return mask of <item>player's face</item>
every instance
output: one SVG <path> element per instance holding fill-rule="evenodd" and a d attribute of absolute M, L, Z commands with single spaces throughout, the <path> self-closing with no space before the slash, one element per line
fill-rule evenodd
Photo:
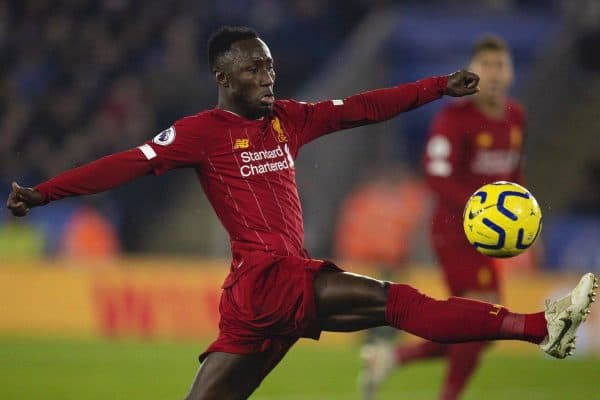
<path fill-rule="evenodd" d="M 470 66 L 470 70 L 480 76 L 479 88 L 480 88 L 479 96 L 492 99 L 498 99 L 506 96 L 508 89 L 513 81 L 513 70 L 512 61 L 509 53 L 505 51 L 493 50 L 482 50 L 473 59 Z"/>
<path fill-rule="evenodd" d="M 232 45 L 232 57 L 229 72 L 229 94 L 234 102 L 244 111 L 245 115 L 254 118 L 259 118 L 271 113 L 275 99 L 274 92 L 275 72 L 273 66 L 273 61 L 269 48 L 261 39 L 256 38 L 237 42 Z"/>

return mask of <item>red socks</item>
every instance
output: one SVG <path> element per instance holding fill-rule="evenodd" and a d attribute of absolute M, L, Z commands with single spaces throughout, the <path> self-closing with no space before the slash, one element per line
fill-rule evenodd
<path fill-rule="evenodd" d="M 501 339 L 516 339 L 526 341 L 537 344 L 541 343 L 547 335 L 547 323 L 545 317 L 544 312 L 540 312 L 531 314 L 517 314 L 508 312 L 503 320 L 499 334 Z"/>
<path fill-rule="evenodd" d="M 547 336 L 547 326 L 543 312 L 531 314 L 514 314 L 501 306 L 458 297 L 452 297 L 444 301 L 434 299 L 422 294 L 408 285 L 394 284 L 389 288 L 386 318 L 390 325 L 435 342 L 425 342 L 415 345 L 399 347 L 396 351 L 396 359 L 398 363 L 403 364 L 420 359 L 430 358 L 447 355 L 449 359 L 449 369 L 440 396 L 440 400 L 456 400 L 463 391 L 478 362 L 483 349 L 488 343 L 483 340 L 515 339 L 539 343 Z M 449 346 L 442 343 L 458 343 L 472 341 L 468 343 L 456 344 Z"/>
<path fill-rule="evenodd" d="M 396 350 L 396 363 L 404 365 L 414 361 L 438 357 L 446 356 L 449 362 L 448 369 L 444 383 L 441 389 L 440 400 L 457 400 L 465 387 L 478 364 L 481 355 L 490 342 L 484 341 L 455 344 L 449 345 L 429 341 L 425 341 L 418 344 L 398 347 Z"/>
<path fill-rule="evenodd" d="M 484 302 L 457 297 L 452 297 L 447 300 L 436 300 L 421 293 L 410 286 L 402 284 L 392 284 L 389 289 L 386 313 L 386 319 L 389 325 L 429 340 L 441 343 L 457 343 L 471 341 L 506 339 L 516 339 L 539 343 L 547 334 L 545 321 L 543 313 L 525 315 L 511 313 L 504 307 Z"/>
<path fill-rule="evenodd" d="M 397 364 L 405 364 L 419 360 L 440 357 L 446 355 L 448 349 L 448 345 L 430 341 L 424 341 L 417 344 L 413 344 L 397 347 L 395 350 L 395 359 Z"/>
<path fill-rule="evenodd" d="M 524 340 L 537 344 L 539 344 L 545 339 L 548 334 L 547 327 L 547 323 L 544 312 L 539 312 L 532 314 L 525 314 L 524 331 Z"/>
<path fill-rule="evenodd" d="M 448 355 L 449 363 L 447 375 L 441 391 L 440 400 L 456 400 L 464 390 L 468 381 L 478 364 L 484 349 L 490 342 L 472 342 L 450 345 L 448 347 Z"/>

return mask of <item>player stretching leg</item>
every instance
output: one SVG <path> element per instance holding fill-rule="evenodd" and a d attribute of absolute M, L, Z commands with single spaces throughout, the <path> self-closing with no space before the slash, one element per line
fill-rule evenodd
<path fill-rule="evenodd" d="M 461 71 L 449 75 L 359 94 L 343 99 L 309 104 L 288 100 L 275 101 L 273 60 L 266 44 L 251 29 L 225 27 L 209 39 L 209 62 L 219 90 L 217 107 L 180 120 L 139 147 L 109 156 L 59 175 L 33 188 L 22 188 L 14 182 L 7 206 L 15 216 L 24 216 L 34 207 L 69 196 L 98 193 L 150 173 L 160 174 L 177 167 L 193 167 L 215 211 L 230 235 L 233 259 L 230 273 L 223 284 L 218 337 L 200 357 L 202 365 L 187 396 L 189 400 L 212 399 L 246 399 L 300 336 L 317 339 L 322 331 L 354 331 L 387 324 L 433 341 L 452 343 L 479 340 L 514 339 L 542 344 L 544 351 L 563 358 L 572 350 L 575 332 L 591 305 L 595 276 L 587 273 L 568 297 L 552 304 L 544 319 L 544 313 L 516 314 L 498 305 L 455 297 L 442 301 L 427 297 L 408 285 L 388 283 L 344 272 L 330 262 L 311 259 L 303 246 L 303 224 L 295 177 L 294 160 L 303 145 L 327 133 L 385 120 L 445 95 L 462 96 L 476 93 L 479 78 L 473 73 Z"/>
<path fill-rule="evenodd" d="M 439 263 L 443 269 L 445 280 L 451 295 L 478 299 L 494 303 L 500 303 L 500 281 L 494 260 L 476 251 L 465 238 L 462 225 L 462 213 L 468 198 L 477 188 L 489 182 L 506 181 L 522 183 L 521 161 L 524 129 L 526 125 L 524 112 L 518 102 L 508 97 L 508 90 L 513 80 L 513 70 L 510 52 L 504 41 L 496 37 L 485 36 L 474 45 L 469 69 L 480 76 L 480 93 L 471 99 L 458 101 L 445 107 L 434 120 L 425 148 L 424 168 L 428 183 L 438 200 L 431 223 L 431 241 Z M 367 399 L 373 398 L 375 390 L 394 367 L 416 361 L 438 357 L 447 357 L 449 365 L 439 398 L 443 400 L 455 400 L 460 396 L 471 375 L 475 372 L 481 354 L 488 342 L 476 342 L 450 346 L 432 342 L 424 342 L 414 345 L 399 346 L 394 352 L 380 345 L 367 346 L 361 354 L 364 360 L 365 370 L 362 375 L 363 390 Z"/>

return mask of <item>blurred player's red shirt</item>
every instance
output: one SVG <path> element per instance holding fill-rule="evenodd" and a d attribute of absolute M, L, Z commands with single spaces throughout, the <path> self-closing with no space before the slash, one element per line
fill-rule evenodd
<path fill-rule="evenodd" d="M 428 138 L 423 162 L 428 184 L 436 194 L 437 204 L 434 218 L 441 218 L 450 221 L 460 220 L 466 202 L 476 189 L 485 184 L 496 181 L 503 180 L 522 183 L 521 163 L 525 124 L 525 116 L 522 108 L 515 100 L 508 100 L 504 117 L 496 119 L 484 115 L 470 99 L 454 102 L 446 106 L 433 121 Z"/>
<path fill-rule="evenodd" d="M 462 226 L 462 214 L 467 200 L 472 193 L 486 183 L 502 180 L 522 183 L 521 163 L 525 118 L 523 110 L 517 102 L 510 100 L 506 103 L 504 116 L 495 119 L 484 115 L 471 100 L 455 102 L 446 106 L 434 120 L 431 129 L 426 146 L 423 164 L 429 186 L 436 195 L 436 205 L 430 229 L 431 242 L 444 273 L 445 278 L 452 294 L 460 296 L 470 290 L 500 290 L 498 265 L 491 259 L 477 252 L 466 240 Z"/>

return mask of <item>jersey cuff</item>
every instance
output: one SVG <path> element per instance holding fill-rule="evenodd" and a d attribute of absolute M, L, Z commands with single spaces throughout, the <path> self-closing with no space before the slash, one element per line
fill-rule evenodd
<path fill-rule="evenodd" d="M 35 190 L 39 192 L 42 198 L 42 202 L 41 205 L 45 205 L 49 203 L 50 202 L 48 192 L 45 188 L 46 183 L 42 183 L 32 188 Z"/>
<path fill-rule="evenodd" d="M 438 90 L 441 95 L 444 95 L 446 91 L 449 77 L 447 76 L 441 76 L 437 78 L 437 82 Z"/>

